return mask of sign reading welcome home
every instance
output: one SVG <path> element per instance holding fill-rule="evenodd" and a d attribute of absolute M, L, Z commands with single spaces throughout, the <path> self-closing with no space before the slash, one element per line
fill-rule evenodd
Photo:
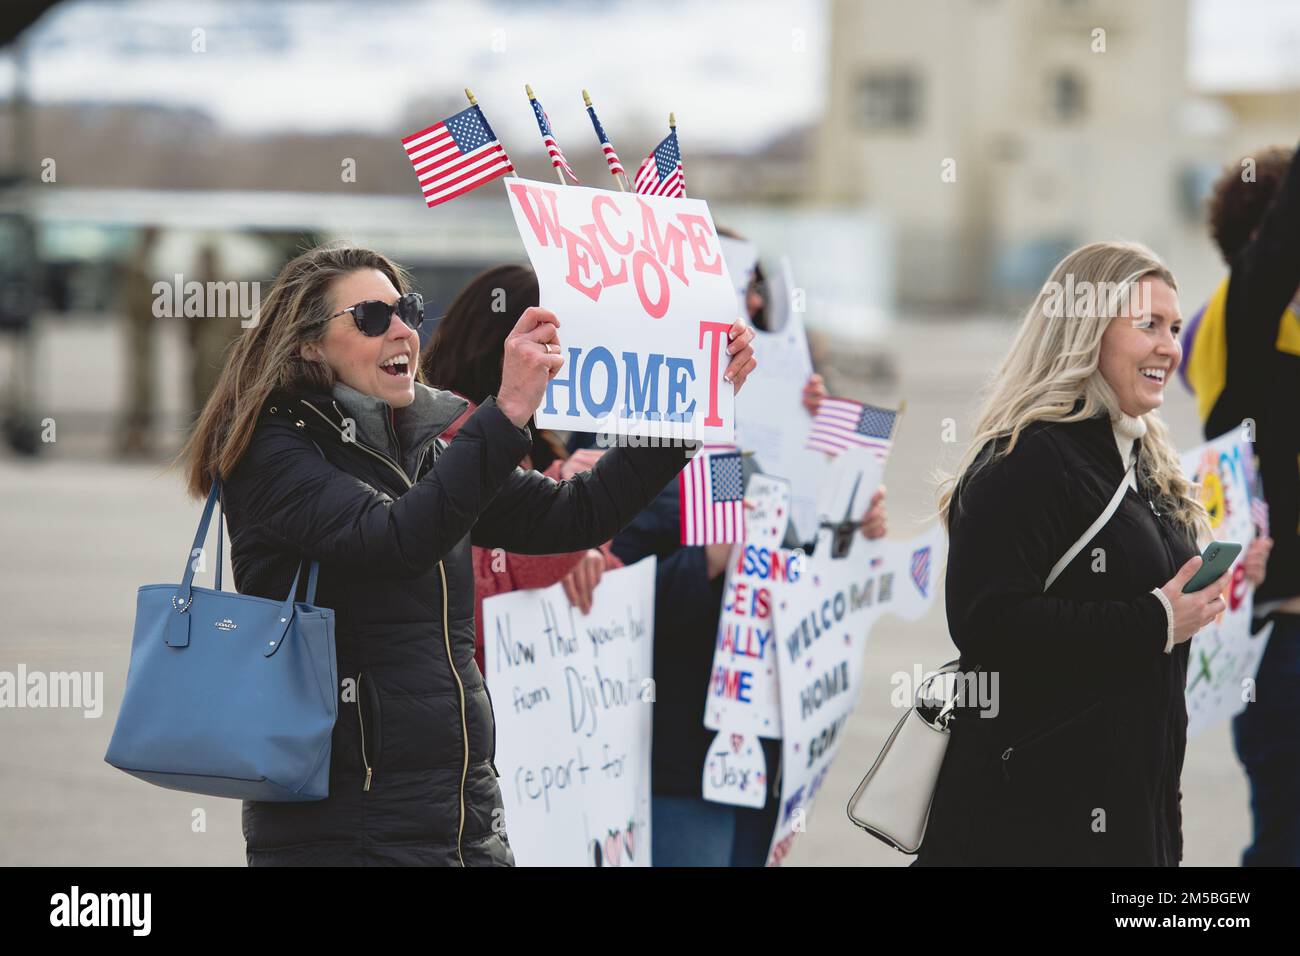
<path fill-rule="evenodd" d="M 551 381 L 536 417 L 538 427 L 626 435 L 682 437 L 712 442 L 731 442 L 734 434 L 734 391 L 722 377 L 728 363 L 727 334 L 738 313 L 736 296 L 707 205 L 703 201 L 639 195 L 506 178 L 506 189 L 521 237 L 538 278 L 541 304 L 558 315 L 565 364 Z"/>

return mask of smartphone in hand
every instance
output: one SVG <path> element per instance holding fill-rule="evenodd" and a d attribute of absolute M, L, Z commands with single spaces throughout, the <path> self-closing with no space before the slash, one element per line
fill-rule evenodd
<path fill-rule="evenodd" d="M 1202 555 L 1203 564 L 1182 589 L 1183 593 L 1191 593 L 1203 589 L 1229 569 L 1243 548 L 1240 544 L 1226 542 L 1212 541 L 1206 547 Z"/>

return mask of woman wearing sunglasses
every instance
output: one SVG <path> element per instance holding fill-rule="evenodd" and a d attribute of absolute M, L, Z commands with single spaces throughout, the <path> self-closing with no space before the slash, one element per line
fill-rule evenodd
<path fill-rule="evenodd" d="M 240 593 L 283 598 L 301 556 L 320 561 L 317 604 L 335 609 L 340 705 L 333 736 L 328 799 L 301 803 L 244 802 L 243 825 L 249 865 L 511 865 L 494 758 L 495 730 L 491 704 L 474 658 L 474 586 L 470 544 L 532 554 L 596 547 L 625 525 L 685 464 L 681 448 L 617 448 L 589 471 L 561 483 L 516 466 L 531 447 L 526 424 L 562 363 L 558 318 L 542 308 L 526 309 L 505 341 L 500 390 L 483 401 L 449 444 L 437 438 L 466 408 L 463 398 L 425 386 L 417 357 L 423 306 L 400 267 L 370 249 L 326 247 L 305 253 L 284 266 L 263 302 L 256 325 L 237 342 L 182 454 L 191 495 L 205 497 L 214 478 L 222 480 L 235 580 Z M 753 366 L 750 329 L 738 320 L 731 332 L 727 377 L 738 389 Z"/>

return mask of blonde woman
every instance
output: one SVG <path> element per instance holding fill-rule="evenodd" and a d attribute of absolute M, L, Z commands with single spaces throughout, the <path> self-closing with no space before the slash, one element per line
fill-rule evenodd
<path fill-rule="evenodd" d="M 1137 244 L 1112 242 L 1087 245 L 1060 261 L 1030 309 L 976 419 L 973 440 L 955 475 L 941 486 L 940 512 L 950 534 L 946 604 L 951 636 L 960 650 L 963 670 L 997 674 L 995 707 L 959 711 L 917 864 L 1040 865 L 1177 865 L 1182 855 L 1180 778 L 1186 742 L 1185 682 L 1190 638 L 1224 608 L 1221 578 L 1193 594 L 1181 590 L 1200 565 L 1198 538 L 1208 538 L 1208 524 L 1156 411 L 1179 361 L 1181 320 L 1174 277 L 1152 252 Z M 1104 511 L 1124 482 L 1119 508 L 1046 589 L 1053 567 Z"/>

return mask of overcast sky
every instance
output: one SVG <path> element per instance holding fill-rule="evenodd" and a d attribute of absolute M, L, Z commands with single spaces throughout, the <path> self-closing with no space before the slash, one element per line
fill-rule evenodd
<path fill-rule="evenodd" d="M 200 106 L 228 126 L 245 131 L 358 129 L 397 134 L 412 98 L 429 97 L 454 110 L 461 86 L 470 85 L 503 140 L 528 133 L 532 119 L 522 84 L 532 82 L 562 143 L 592 136 L 579 93 L 586 85 L 617 147 L 620 126 L 665 125 L 668 110 L 677 111 L 683 144 L 745 148 L 821 113 L 826 75 L 826 0 L 655 0 L 422 0 L 411 2 L 204 0 L 76 0 L 48 14 L 32 35 L 32 93 L 41 101 L 95 100 L 146 101 Z M 1189 81 L 1198 88 L 1300 86 L 1300 3 L 1295 0 L 1191 0 Z M 191 52 L 193 29 L 205 30 L 206 53 Z M 0 90 L 12 81 L 6 57 L 0 64 Z M 647 144 L 618 146 L 632 154 Z"/>

